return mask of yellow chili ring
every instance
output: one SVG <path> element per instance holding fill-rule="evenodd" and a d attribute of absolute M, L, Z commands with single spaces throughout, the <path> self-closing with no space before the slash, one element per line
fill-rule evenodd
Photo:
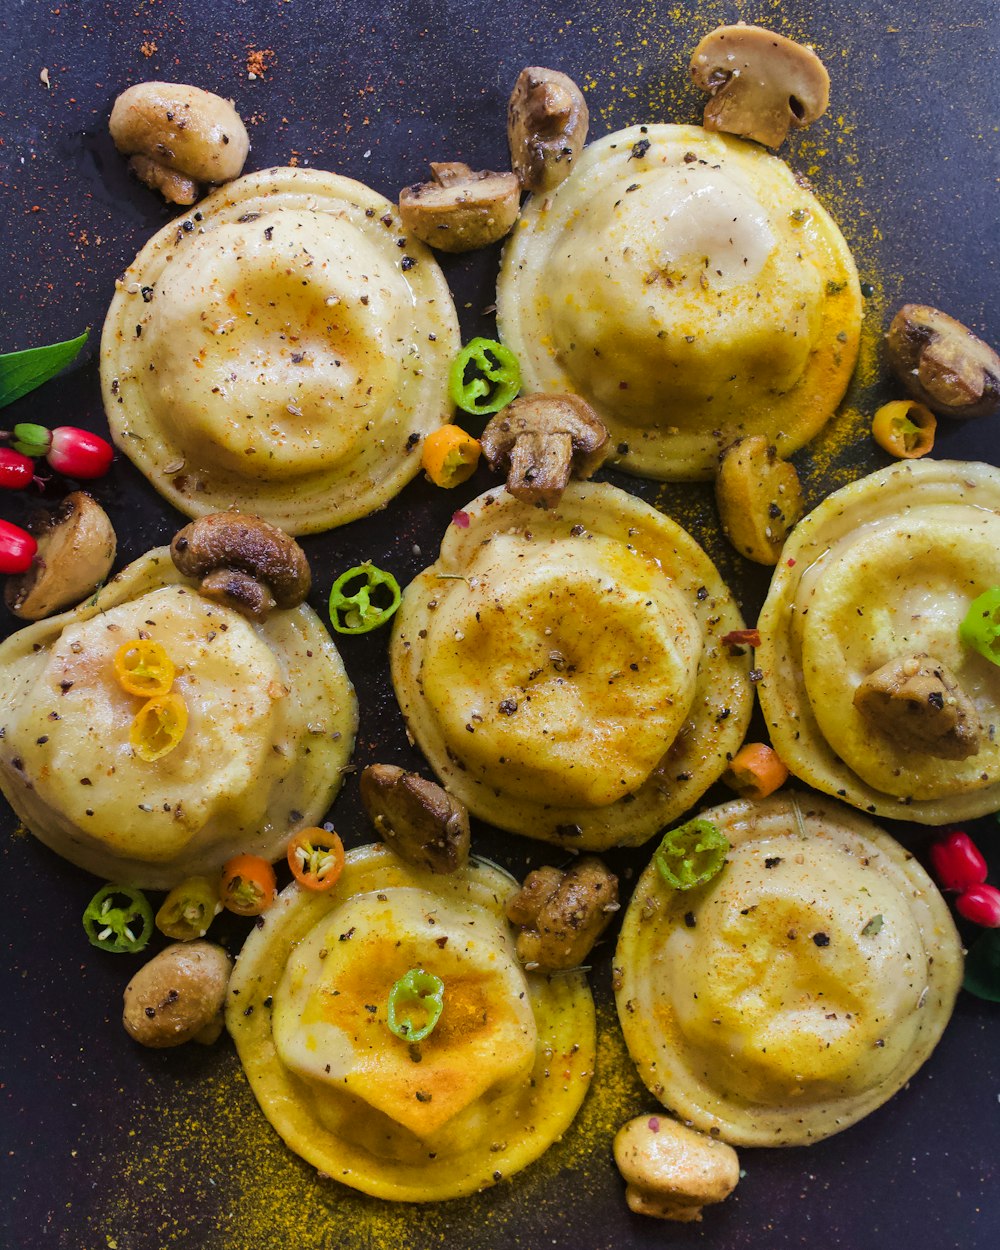
<path fill-rule="evenodd" d="M 457 425 L 447 424 L 433 431 L 425 440 L 421 458 L 422 466 L 430 479 L 435 485 L 446 488 L 452 488 L 466 481 L 476 470 L 481 454 L 481 444 Z"/>
<path fill-rule="evenodd" d="M 169 693 L 147 700 L 133 720 L 129 733 L 129 741 L 136 754 L 146 762 L 152 762 L 166 755 L 176 747 L 183 737 L 187 727 L 188 711 L 183 697 L 176 693 Z"/>
<path fill-rule="evenodd" d="M 930 452 L 933 448 L 937 423 L 934 415 L 926 406 L 911 400 L 898 400 L 886 404 L 879 408 L 873 419 L 872 434 L 879 446 L 892 455 L 901 458 L 919 458 Z"/>
<path fill-rule="evenodd" d="M 114 668 L 116 677 L 121 687 L 130 694 L 151 697 L 168 694 L 175 676 L 175 666 L 163 646 L 158 642 L 147 639 L 135 639 L 122 644 L 114 655 Z"/>

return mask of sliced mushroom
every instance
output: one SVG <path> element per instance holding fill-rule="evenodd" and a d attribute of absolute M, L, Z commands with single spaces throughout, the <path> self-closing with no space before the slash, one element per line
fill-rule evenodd
<path fill-rule="evenodd" d="M 1000 355 L 959 321 L 930 306 L 907 304 L 894 317 L 887 336 L 887 353 L 890 366 L 909 394 L 940 416 L 964 419 L 991 415 L 1000 409 Z"/>
<path fill-rule="evenodd" d="M 784 141 L 790 127 L 804 128 L 824 114 L 829 100 L 829 74 L 811 47 L 804 46 L 767 29 L 741 24 L 719 27 L 703 38 L 692 55 L 689 72 L 695 85 L 710 95 L 703 116 L 706 129 L 734 134 L 776 148 Z"/>
<path fill-rule="evenodd" d="M 775 565 L 788 534 L 804 513 L 804 504 L 798 473 L 792 464 L 779 458 L 775 448 L 763 435 L 752 435 L 731 444 L 721 453 L 715 487 L 716 502 L 723 531 L 736 550 L 749 559 L 765 565 Z"/>
<path fill-rule="evenodd" d="M 361 799 L 368 815 L 382 839 L 404 860 L 435 873 L 445 874 L 454 872 L 468 863 L 470 843 L 469 815 L 465 805 L 445 791 L 442 787 L 398 766 L 375 764 L 364 768 L 360 780 Z"/>
<path fill-rule="evenodd" d="M 129 164 L 138 177 L 171 202 L 184 205 L 194 203 L 204 186 L 219 185 L 240 175 L 250 147 L 246 128 L 231 102 L 196 87 L 166 82 L 145 82 L 127 89 L 116 99 L 110 118 L 110 131 L 117 150 L 133 159 Z"/>
<path fill-rule="evenodd" d="M 154 1048 L 174 1047 L 191 1040 L 209 1045 L 218 1039 L 223 1027 L 223 1011 L 232 963 L 227 951 L 213 943 L 197 940 L 172 944 L 138 970 L 124 990 L 123 1024 L 131 1037 L 142 1045 Z"/>
<path fill-rule="evenodd" d="M 4 599 L 11 612 L 24 620 L 39 620 L 55 612 L 79 603 L 105 581 L 114 562 L 116 551 L 116 535 L 108 516 L 89 494 L 79 491 L 67 495 L 55 512 L 48 515 L 39 526 L 34 527 L 38 550 L 33 564 L 25 573 L 7 578 Z"/>
<path fill-rule="evenodd" d="M 975 707 L 947 666 L 925 653 L 916 654 L 892 659 L 859 683 L 853 698 L 854 705 L 880 731 L 900 747 L 944 759 L 964 759 L 979 752 L 983 728 Z"/>
<path fill-rule="evenodd" d="M 589 112 L 582 92 L 571 78 L 559 71 L 533 66 L 521 70 L 508 104 L 507 130 L 513 171 L 524 189 L 530 191 L 550 191 L 561 183 L 569 174 L 586 141 L 589 123 Z"/>
<path fill-rule="evenodd" d="M 480 439 L 484 455 L 493 471 L 507 471 L 506 489 L 516 498 L 547 509 L 556 505 L 571 476 L 584 480 L 592 476 L 610 454 L 611 446 L 607 428 L 586 402 L 577 395 L 529 394 L 518 398 L 491 418 Z"/>
<path fill-rule="evenodd" d="M 208 514 L 186 526 L 175 537 L 171 545 L 171 555 L 176 568 L 186 576 L 199 580 L 201 593 L 255 620 L 264 620 L 273 607 L 290 608 L 304 602 L 311 585 L 311 572 L 304 553 L 296 541 L 277 527 L 256 516 L 234 512 Z"/>
<path fill-rule="evenodd" d="M 515 942 L 518 956 L 528 969 L 561 970 L 580 967 L 619 907 L 617 877 L 596 857 L 587 855 L 565 872 L 547 867 L 529 873 L 520 891 L 508 901 L 505 908 L 508 920 L 523 927 Z"/>
<path fill-rule="evenodd" d="M 720 1202 L 732 1192 L 739 1180 L 739 1161 L 735 1150 L 729 1145 L 662 1115 L 636 1117 L 619 1129 L 614 1141 L 615 1161 L 626 1183 L 626 1200 L 630 1210 L 638 1214 L 682 1222 L 701 1221 L 703 1206 Z"/>
<path fill-rule="evenodd" d="M 469 251 L 496 243 L 510 231 L 520 212 L 520 185 L 514 174 L 472 170 L 469 166 L 459 162 L 431 163 L 432 180 L 404 188 L 399 197 L 399 210 L 404 228 L 425 243 L 439 250 L 455 253 Z"/>

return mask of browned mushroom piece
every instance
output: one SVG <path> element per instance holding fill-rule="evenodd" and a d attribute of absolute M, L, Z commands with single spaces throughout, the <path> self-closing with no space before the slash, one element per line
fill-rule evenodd
<path fill-rule="evenodd" d="M 859 683 L 854 695 L 853 703 L 869 721 L 899 747 L 944 759 L 964 759 L 979 752 L 982 728 L 976 708 L 960 686 L 956 678 L 944 664 L 924 652 L 892 659 Z"/>
<path fill-rule="evenodd" d="M 734 134 L 776 148 L 784 141 L 790 127 L 804 128 L 824 114 L 829 100 L 829 74 L 811 47 L 801 45 L 768 29 L 740 24 L 719 27 L 701 39 L 690 60 L 690 74 L 695 85 L 710 95 L 703 116 L 706 129 Z"/>
<path fill-rule="evenodd" d="M 15 615 L 25 620 L 39 620 L 59 610 L 78 604 L 104 582 L 113 564 L 116 552 L 116 535 L 108 516 L 89 494 L 79 491 L 67 495 L 58 508 L 32 529 L 39 545 L 36 557 L 27 572 L 7 578 L 5 589 L 6 604 Z"/>
<path fill-rule="evenodd" d="M 360 780 L 361 798 L 367 813 L 380 836 L 403 860 L 435 873 L 444 874 L 455 872 L 468 862 L 470 843 L 470 829 L 468 811 L 463 803 L 449 794 L 440 786 L 398 766 L 375 764 L 364 768 Z"/>
<path fill-rule="evenodd" d="M 523 926 L 516 943 L 517 956 L 529 970 L 563 970 L 581 966 L 618 908 L 618 879 L 596 856 L 586 856 L 564 872 L 547 866 L 528 874 L 520 891 L 507 902 L 505 910 L 510 922 Z"/>
<path fill-rule="evenodd" d="M 226 182 L 240 175 L 249 150 L 249 139 L 244 124 L 231 103 L 212 93 L 184 84 L 148 81 L 126 89 L 115 101 L 109 124 L 113 141 L 120 152 L 131 157 L 130 166 L 137 177 L 171 202 L 183 205 L 193 204 L 205 187 Z"/>
<path fill-rule="evenodd" d="M 731 1146 L 661 1114 L 635 1117 L 617 1132 L 614 1142 L 615 1161 L 626 1183 L 626 1199 L 629 1209 L 637 1214 L 683 1222 L 701 1221 L 703 1206 L 720 1202 L 732 1192 L 738 1182 L 740 1173 L 738 1156 Z"/>
<path fill-rule="evenodd" d="M 1000 409 L 1000 355 L 959 321 L 935 308 L 926 305 L 906 304 L 895 314 L 887 336 L 887 357 L 892 370 L 911 396 L 924 404 L 939 416 L 962 419 L 991 415 Z"/>
<path fill-rule="evenodd" d="M 123 1024 L 135 1041 L 152 1048 L 171 1048 L 192 1040 L 209 1045 L 219 1037 L 224 1026 L 223 1012 L 232 963 L 226 951 L 215 943 L 196 940 L 175 943 L 167 947 L 137 971 L 124 990 Z"/>
<path fill-rule="evenodd" d="M 493 471 L 507 471 L 506 489 L 516 498 L 547 509 L 556 506 L 571 476 L 586 480 L 603 464 L 612 450 L 607 428 L 586 402 L 577 395 L 528 394 L 518 398 L 491 418 L 480 439 L 484 455 Z"/>
<path fill-rule="evenodd" d="M 720 455 L 715 487 L 716 502 L 723 532 L 738 552 L 756 563 L 776 565 L 786 538 L 804 513 L 804 499 L 795 465 L 778 457 L 776 449 L 764 435 L 752 435 L 732 442 Z"/>
<path fill-rule="evenodd" d="M 582 93 L 574 81 L 562 72 L 532 65 L 521 71 L 509 100 L 507 130 L 513 171 L 524 189 L 530 191 L 550 191 L 561 183 L 569 174 L 586 141 L 589 124 L 589 112 Z"/>
<path fill-rule="evenodd" d="M 311 572 L 305 555 L 298 543 L 279 528 L 256 516 L 233 512 L 206 515 L 184 527 L 175 537 L 171 545 L 171 556 L 180 573 L 199 581 L 201 593 L 255 620 L 263 620 L 273 607 L 290 608 L 304 602 L 311 585 Z"/>
<path fill-rule="evenodd" d="M 520 185 L 514 174 L 507 172 L 475 171 L 461 162 L 431 162 L 432 180 L 405 187 L 399 196 L 399 210 L 404 229 L 435 249 L 455 253 L 473 250 L 498 242 L 512 229 L 520 211 Z"/>

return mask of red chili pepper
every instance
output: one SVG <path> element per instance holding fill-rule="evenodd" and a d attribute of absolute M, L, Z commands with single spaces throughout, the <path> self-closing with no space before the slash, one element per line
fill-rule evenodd
<path fill-rule="evenodd" d="M 955 905 L 960 914 L 966 919 L 986 928 L 1000 928 L 1000 889 L 987 884 L 975 884 L 958 896 Z"/>
<path fill-rule="evenodd" d="M 720 639 L 723 644 L 730 647 L 748 646 L 757 648 L 761 645 L 761 636 L 757 628 L 730 631 Z"/>
<path fill-rule="evenodd" d="M 31 565 L 37 551 L 37 542 L 26 530 L 0 519 L 0 574 L 17 574 L 25 572 Z"/>
<path fill-rule="evenodd" d="M 35 479 L 35 465 L 32 459 L 9 447 L 0 447 L 0 488 L 15 490 L 26 489 Z"/>
<path fill-rule="evenodd" d="M 942 889 L 959 893 L 985 882 L 988 871 L 986 861 L 968 834 L 960 830 L 954 830 L 930 846 L 931 863 Z"/>

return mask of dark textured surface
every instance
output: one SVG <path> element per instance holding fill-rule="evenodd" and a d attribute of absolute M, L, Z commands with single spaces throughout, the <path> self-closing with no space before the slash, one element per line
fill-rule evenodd
<path fill-rule="evenodd" d="M 505 161 L 503 109 L 516 72 L 528 62 L 558 66 L 587 87 L 594 136 L 635 121 L 698 120 L 698 96 L 685 85 L 686 59 L 699 36 L 722 20 L 754 19 L 814 42 L 830 68 L 834 91 L 828 117 L 783 151 L 838 216 L 873 292 L 867 309 L 869 347 L 903 298 L 936 303 L 996 343 L 1000 335 L 995 198 L 1000 166 L 997 0 L 924 7 L 901 1 L 763 4 L 541 3 L 322 3 L 312 0 L 8 1 L 0 16 L 0 301 L 4 351 L 71 336 L 88 323 L 95 334 L 80 366 L 5 412 L 5 419 L 104 427 L 97 376 L 96 343 L 115 277 L 171 213 L 128 176 L 106 133 L 111 102 L 124 86 L 154 76 L 192 82 L 234 98 L 253 139 L 248 169 L 293 162 L 338 170 L 390 194 L 424 174 L 428 160 L 460 158 L 479 168 Z M 628 1215 L 610 1155 L 610 1135 L 618 1121 L 652 1106 L 624 1064 L 610 1005 L 608 944 L 594 963 L 604 1048 L 596 1091 L 572 1133 L 534 1168 L 481 1197 L 429 1208 L 384 1206 L 323 1181 L 282 1147 L 257 1110 L 229 1045 L 157 1055 L 132 1047 L 119 1026 L 120 993 L 135 964 L 90 950 L 78 920 L 97 883 L 21 834 L 3 808 L 0 1048 L 0 1248 L 122 1250 L 344 1247 L 630 1248 L 703 1244 L 725 1250 L 754 1246 L 988 1250 L 1000 1226 L 1000 1009 L 963 996 L 942 1045 L 907 1089 L 862 1124 L 809 1150 L 742 1152 L 746 1175 L 733 1199 L 694 1227 L 664 1226 Z M 450 495 L 417 481 L 377 517 L 304 541 L 315 571 L 315 606 L 338 571 L 367 557 L 406 580 L 432 558 L 450 513 L 488 484 L 485 473 Z M 388 681 L 385 632 L 343 642 L 342 652 L 362 700 L 357 762 L 420 763 L 407 745 Z M 121 563 L 170 538 L 180 520 L 121 458 L 95 491 L 119 530 Z M 752 622 L 766 585 L 720 543 L 708 490 L 696 486 L 669 488 L 611 477 L 676 514 L 705 544 L 736 587 Z M 844 421 L 801 460 L 810 502 L 886 460 Z M 444 259 L 466 335 L 489 330 L 497 255 Z M 996 420 L 941 429 L 937 455 L 997 460 Z M 475 847 L 519 871 L 555 853 L 477 829 Z M 332 812 L 348 845 L 369 839 L 351 778 Z M 850 401 L 868 414 L 890 391 L 870 358 Z M 31 501 L 4 494 L 0 516 L 22 520 Z M 248 78 L 248 54 L 263 51 L 264 75 Z M 920 853 L 927 831 L 894 829 Z M 614 857 L 618 867 L 642 864 L 649 851 Z M 978 822 L 984 846 L 997 839 L 993 820 Z M 220 931 L 235 951 L 242 935 L 235 922 Z"/>

